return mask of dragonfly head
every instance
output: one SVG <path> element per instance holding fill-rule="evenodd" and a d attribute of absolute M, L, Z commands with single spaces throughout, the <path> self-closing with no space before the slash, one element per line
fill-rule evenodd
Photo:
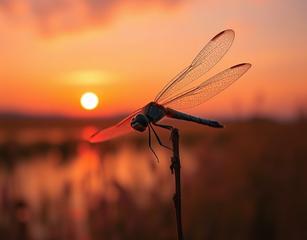
<path fill-rule="evenodd" d="M 148 121 L 145 115 L 141 114 L 137 114 L 133 119 L 132 117 L 131 123 L 131 127 L 136 130 L 141 132 L 145 131 L 148 125 Z"/>

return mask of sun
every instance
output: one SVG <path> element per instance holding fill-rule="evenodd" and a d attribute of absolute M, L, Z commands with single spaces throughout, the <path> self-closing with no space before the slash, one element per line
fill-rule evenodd
<path fill-rule="evenodd" d="M 97 95 L 95 93 L 91 92 L 86 92 L 81 96 L 80 101 L 80 103 L 83 108 L 87 110 L 91 110 L 95 109 L 98 105 L 99 103 L 99 99 Z"/>

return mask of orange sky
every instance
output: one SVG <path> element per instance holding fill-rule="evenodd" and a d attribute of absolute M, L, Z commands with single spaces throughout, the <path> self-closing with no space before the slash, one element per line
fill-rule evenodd
<path fill-rule="evenodd" d="M 242 62 L 250 62 L 254 66 L 239 81 L 213 99 L 189 112 L 212 116 L 245 116 L 256 112 L 281 117 L 293 116 L 301 106 L 307 106 L 307 73 L 306 62 L 307 58 L 306 1 L 264 0 L 205 1 L 197 0 L 186 1 L 182 0 L 154 1 L 132 0 L 102 1 L 64 0 L 0 0 L 0 111 L 46 114 L 62 114 L 76 116 L 105 116 L 133 110 L 152 100 L 161 88 L 175 75 L 190 62 L 202 47 L 216 34 L 224 29 L 231 28 L 235 30 L 236 36 L 234 43 L 230 50 L 218 65 L 206 75 L 208 77 L 219 71 Z M 79 103 L 80 95 L 86 91 L 95 91 L 100 97 L 100 107 L 92 112 L 83 110 Z"/>

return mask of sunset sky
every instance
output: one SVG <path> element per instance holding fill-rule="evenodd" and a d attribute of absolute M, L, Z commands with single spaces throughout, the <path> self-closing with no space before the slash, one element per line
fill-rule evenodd
<path fill-rule="evenodd" d="M 114 1 L 98 0 L 0 0 L 0 112 L 18 112 L 32 114 L 57 114 L 73 116 L 107 116 L 131 111 L 142 106 L 154 98 L 159 91 L 169 80 L 191 62 L 200 49 L 215 35 L 221 31 L 230 28 L 235 30 L 236 38 L 230 50 L 221 61 L 203 79 L 233 65 L 243 62 L 250 62 L 253 66 L 238 82 L 205 104 L 189 111 L 200 115 L 219 116 L 245 116 L 256 113 L 285 118 L 294 116 L 301 107 L 307 109 L 307 15 L 307 0 L 236 0 L 232 1 L 194 0 L 185 1 L 181 0 L 118 0 Z M 87 91 L 93 91 L 100 97 L 100 104 L 96 110 L 88 111 L 81 108 L 79 100 L 81 95 Z"/>

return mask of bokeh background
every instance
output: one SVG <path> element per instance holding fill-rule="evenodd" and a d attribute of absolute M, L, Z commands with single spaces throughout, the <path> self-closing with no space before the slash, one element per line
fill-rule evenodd
<path fill-rule="evenodd" d="M 307 1 L 301 0 L 288 1 L 282 0 L 187 1 L 181 0 L 154 1 L 130 0 L 126 1 L 86 0 L 0 0 L 0 239 L 116 239 L 176 239 L 174 206 L 172 200 L 174 184 L 169 168 L 170 152 L 154 145 L 160 159 L 159 164 L 148 149 L 147 134 L 134 134 L 101 144 L 89 144 L 86 139 L 96 130 L 114 124 L 123 116 L 150 101 L 168 81 L 188 64 L 199 50 L 218 32 L 230 28 L 235 30 L 236 38 L 232 48 L 206 77 L 238 63 L 250 62 L 254 65 L 238 82 L 205 104 L 190 110 L 189 113 L 221 120 L 227 127 L 221 131 L 187 123 L 170 122 L 180 128 L 181 142 L 183 195 L 183 221 L 186 239 L 307 239 L 307 195 L 306 191 L 307 153 L 307 86 L 306 81 L 307 39 L 306 22 Z M 100 98 L 99 107 L 89 112 L 80 106 L 80 96 L 87 91 L 94 91 Z M 170 141 L 167 133 L 161 130 L 164 143 Z"/>

